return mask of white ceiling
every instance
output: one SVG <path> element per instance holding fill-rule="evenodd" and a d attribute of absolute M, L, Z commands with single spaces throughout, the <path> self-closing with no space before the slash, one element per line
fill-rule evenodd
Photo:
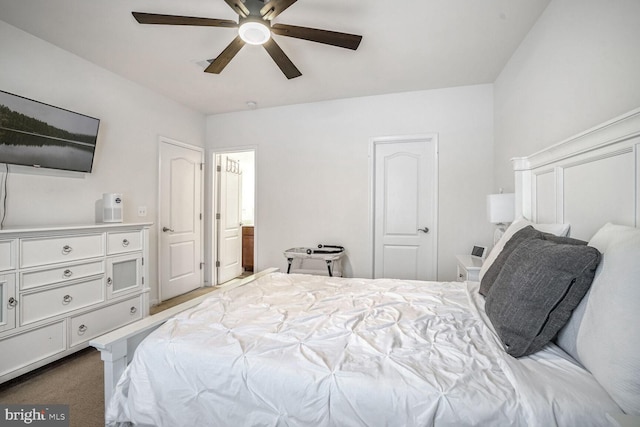
<path fill-rule="evenodd" d="M 10 24 L 205 114 L 246 110 L 248 101 L 255 101 L 259 108 L 370 95 L 488 83 L 493 82 L 550 0 L 300 0 L 276 18 L 273 22 L 358 34 L 364 36 L 359 49 L 354 51 L 283 36 L 274 36 L 277 42 L 302 73 L 301 77 L 288 80 L 261 46 L 246 45 L 220 75 L 205 73 L 202 61 L 216 57 L 235 36 L 237 30 L 229 28 L 141 25 L 136 22 L 130 12 L 135 11 L 237 20 L 237 14 L 222 0 L 0 0 L 0 19 Z"/>

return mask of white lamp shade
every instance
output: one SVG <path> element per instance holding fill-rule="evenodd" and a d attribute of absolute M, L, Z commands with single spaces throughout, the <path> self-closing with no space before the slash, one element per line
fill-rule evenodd
<path fill-rule="evenodd" d="M 502 193 L 500 194 L 492 194 L 487 196 L 487 212 L 489 223 L 500 224 L 509 223 L 513 221 L 515 217 L 515 193 Z"/>

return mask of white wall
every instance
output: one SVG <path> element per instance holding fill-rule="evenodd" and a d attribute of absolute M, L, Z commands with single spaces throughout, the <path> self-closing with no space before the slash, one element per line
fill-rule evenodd
<path fill-rule="evenodd" d="M 4 226 L 91 223 L 95 222 L 95 201 L 101 198 L 103 192 L 123 192 L 125 205 L 124 222 L 157 221 L 158 167 L 158 136 L 161 135 L 195 145 L 204 146 L 205 119 L 202 115 L 137 85 L 5 23 L 0 20 L 0 89 L 101 119 L 93 170 L 93 174 L 67 176 L 15 173 L 17 167 L 10 167 L 8 182 L 8 208 Z M 151 299 L 157 299 L 157 236 L 154 228 L 151 233 L 150 269 Z M 148 214 L 144 219 L 137 216 L 137 206 L 146 206 Z"/>
<path fill-rule="evenodd" d="M 552 0 L 526 38 L 505 67 L 495 83 L 495 186 L 513 190 L 513 175 L 509 158 L 530 154 L 640 106 L 640 0 Z"/>
<path fill-rule="evenodd" d="M 372 269 L 369 213 L 370 199 L 370 178 L 369 150 L 372 137 L 439 133 L 439 280 L 453 279 L 455 275 L 455 253 L 469 253 L 474 243 L 487 245 L 491 239 L 492 227 L 486 222 L 485 197 L 492 189 L 493 98 L 491 85 L 474 86 L 349 99 L 211 116 L 207 118 L 207 147 L 211 149 L 256 146 L 256 168 L 257 184 L 256 227 L 257 269 L 275 265 L 285 270 L 286 262 L 282 252 L 291 247 L 329 243 L 342 244 L 348 250 L 347 275 L 370 278 Z"/>

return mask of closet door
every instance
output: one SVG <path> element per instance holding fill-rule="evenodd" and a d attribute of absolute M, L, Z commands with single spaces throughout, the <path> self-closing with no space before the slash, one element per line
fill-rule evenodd
<path fill-rule="evenodd" d="M 161 302 L 199 287 L 203 284 L 202 255 L 203 251 L 202 216 L 202 178 L 203 152 L 201 148 L 187 145 L 161 137 L 160 152 L 160 172 L 159 265 L 160 295 Z"/>
<path fill-rule="evenodd" d="M 437 144 L 435 135 L 425 137 L 387 138 L 374 141 L 374 165 L 373 169 L 374 203 L 374 278 L 380 277 L 413 280 L 436 280 L 437 273 Z"/>

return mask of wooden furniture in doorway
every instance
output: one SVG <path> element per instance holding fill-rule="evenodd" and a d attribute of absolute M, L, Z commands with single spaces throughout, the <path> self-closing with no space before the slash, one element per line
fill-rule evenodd
<path fill-rule="evenodd" d="M 254 226 L 242 226 L 242 264 L 245 271 L 253 271 L 254 257 Z"/>

